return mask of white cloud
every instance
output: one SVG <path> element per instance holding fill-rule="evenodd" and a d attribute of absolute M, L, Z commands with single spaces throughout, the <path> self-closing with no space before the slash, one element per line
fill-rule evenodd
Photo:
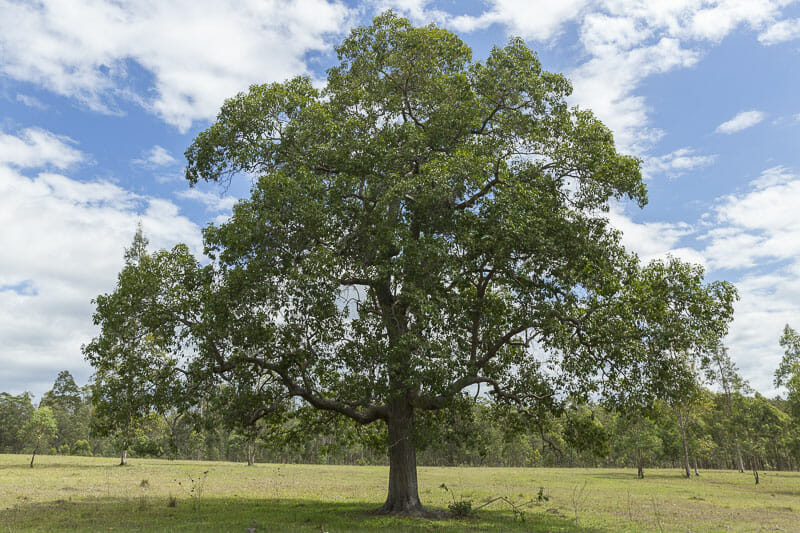
<path fill-rule="evenodd" d="M 557 44 L 557 39 L 570 24 L 577 27 L 585 58 L 581 65 L 567 73 L 574 83 L 575 91 L 572 102 L 593 110 L 612 130 L 620 150 L 637 154 L 647 154 L 664 133 L 650 124 L 649 108 L 644 98 L 635 94 L 642 83 L 649 76 L 695 65 L 702 58 L 704 42 L 717 43 L 741 25 L 758 31 L 779 20 L 786 0 L 572 0 L 565 2 L 510 0 L 489 0 L 484 12 L 473 15 L 451 15 L 428 7 L 431 2 L 424 0 L 385 0 L 377 3 L 381 7 L 392 6 L 420 21 L 428 20 L 439 21 L 458 31 L 467 32 L 488 28 L 493 25 L 503 26 L 506 32 L 552 46 Z"/>
<path fill-rule="evenodd" d="M 783 167 L 774 167 L 764 171 L 759 178 L 752 181 L 747 192 L 740 194 L 733 194 L 722 197 L 713 209 L 712 218 L 713 229 L 709 230 L 704 238 L 710 242 L 704 251 L 711 265 L 717 269 L 748 268 L 773 262 L 793 259 L 800 256 L 800 212 L 797 208 L 800 203 L 800 176 L 789 171 Z"/>
<path fill-rule="evenodd" d="M 800 38 L 800 18 L 796 19 L 790 19 L 778 21 L 770 26 L 758 36 L 758 40 L 765 45 L 772 45 L 795 39 Z"/>
<path fill-rule="evenodd" d="M 192 188 L 180 191 L 177 195 L 179 197 L 192 200 L 197 201 L 205 205 L 208 211 L 220 212 L 221 211 L 230 211 L 238 200 L 236 197 L 216 194 L 209 192 L 201 191 L 196 188 Z"/>
<path fill-rule="evenodd" d="M 0 0 L 0 49 L 4 50 L 0 71 L 11 78 L 38 84 L 56 93 L 78 99 L 94 110 L 114 112 L 118 98 L 131 98 L 185 132 L 195 120 L 213 118 L 224 100 L 254 83 L 274 81 L 309 72 L 306 53 L 331 49 L 328 37 L 347 29 L 350 11 L 336 0 L 309 0 L 302 2 L 249 0 L 242 2 L 201 0 L 112 2 L 100 0 L 49 0 L 33 3 Z M 136 64 L 153 75 L 153 86 L 141 94 L 133 90 L 129 72 Z"/>
<path fill-rule="evenodd" d="M 16 94 L 16 101 L 21 103 L 26 106 L 36 109 L 43 110 L 48 106 L 35 97 L 28 95 L 20 94 Z"/>
<path fill-rule="evenodd" d="M 721 197 L 704 221 L 709 228 L 699 239 L 707 244 L 703 252 L 713 270 L 726 277 L 733 275 L 741 296 L 728 342 L 743 372 L 758 390 L 771 394 L 775 393 L 772 383 L 772 373 L 783 355 L 778 342 L 784 323 L 800 324 L 800 212 L 797 208 L 800 203 L 800 175 L 782 166 L 765 169 L 758 178 L 752 180 L 746 191 Z"/>
<path fill-rule="evenodd" d="M 765 119 L 765 115 L 763 112 L 755 110 L 751 110 L 749 111 L 744 111 L 739 113 L 731 119 L 719 125 L 715 131 L 718 133 L 730 134 L 741 131 L 756 125 Z"/>
<path fill-rule="evenodd" d="M 28 177 L 7 158 L 0 166 L 0 226 L 7 229 L 0 233 L 0 337 L 3 341 L 0 351 L 0 390 L 19 393 L 22 386 L 38 394 L 50 388 L 58 370 L 69 369 L 80 384 L 88 380 L 90 370 L 83 360 L 79 347 L 95 334 L 91 318 L 93 310 L 91 299 L 102 293 L 112 290 L 122 264 L 123 250 L 130 242 L 140 219 L 153 247 L 170 247 L 177 242 L 186 242 L 196 254 L 203 249 L 199 227 L 180 213 L 174 204 L 164 200 L 135 194 L 109 182 L 79 182 L 60 173 L 44 172 Z M 42 158 L 32 162 L 27 155 L 25 166 L 45 165 Z M 56 153 L 48 163 L 64 163 L 64 158 Z M 45 139 L 60 139 L 49 132 L 39 131 Z M 27 144 L 24 131 L 18 141 Z"/>
<path fill-rule="evenodd" d="M 20 168 L 30 168 L 52 166 L 62 170 L 84 160 L 84 154 L 73 147 L 75 141 L 65 136 L 56 135 L 48 131 L 37 128 L 28 128 L 21 131 L 19 135 L 13 135 L 0 132 L 0 165 L 4 164 Z"/>
<path fill-rule="evenodd" d="M 656 222 L 637 223 L 625 214 L 621 205 L 613 205 L 609 215 L 612 225 L 623 232 L 623 244 L 638 254 L 645 261 L 670 255 L 705 266 L 711 279 L 729 279 L 735 283 L 741 298 L 735 307 L 734 321 L 726 341 L 743 374 L 756 389 L 766 394 L 776 394 L 771 377 L 782 355 L 778 342 L 784 324 L 789 323 L 800 327 L 800 212 L 800 174 L 781 166 L 766 169 L 741 192 L 720 197 L 711 210 L 702 217 L 699 224 Z M 683 244 L 684 238 L 695 241 L 691 247 Z"/>
<path fill-rule="evenodd" d="M 455 16 L 448 22 L 455 30 L 467 32 L 486 28 L 495 24 L 504 25 L 509 33 L 523 38 L 544 41 L 552 38 L 561 32 L 566 23 L 579 17 L 584 8 L 591 2 L 587 0 L 564 0 L 557 2 L 546 0 L 491 0 L 489 10 L 477 16 Z"/>
<path fill-rule="evenodd" d="M 590 109 L 611 128 L 620 149 L 627 152 L 644 153 L 662 136 L 662 132 L 649 126 L 648 109 L 644 98 L 632 93 L 648 75 L 666 72 L 674 68 L 691 66 L 698 61 L 699 55 L 694 51 L 682 48 L 679 40 L 665 37 L 652 44 L 626 49 L 617 46 L 618 41 L 601 42 L 595 34 L 583 33 L 582 38 L 593 57 L 568 74 L 573 81 L 574 91 L 572 101 Z"/>
<path fill-rule="evenodd" d="M 687 223 L 647 222 L 641 223 L 635 222 L 625 213 L 621 204 L 614 204 L 608 214 L 612 226 L 622 232 L 622 243 L 627 249 L 636 253 L 642 261 L 647 262 L 656 259 L 663 259 L 670 255 L 697 264 L 706 265 L 705 257 L 699 251 L 678 245 L 681 239 L 694 233 L 694 228 Z"/>
<path fill-rule="evenodd" d="M 643 169 L 643 174 L 648 177 L 658 174 L 664 174 L 671 178 L 680 176 L 694 169 L 704 167 L 713 163 L 716 159 L 716 155 L 696 155 L 693 149 L 684 147 L 664 155 L 645 158 Z"/>
<path fill-rule="evenodd" d="M 170 165 L 176 162 L 176 159 L 164 148 L 158 145 L 156 145 L 144 154 L 142 158 L 133 160 L 133 163 L 145 166 L 154 167 L 161 167 Z"/>

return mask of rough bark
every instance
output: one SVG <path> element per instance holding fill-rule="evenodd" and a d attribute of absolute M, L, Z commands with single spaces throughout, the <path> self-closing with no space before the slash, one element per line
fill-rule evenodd
<path fill-rule="evenodd" d="M 419 499 L 416 464 L 416 448 L 413 440 L 414 422 L 413 408 L 404 401 L 392 405 L 391 414 L 387 422 L 388 427 L 389 477 L 388 495 L 385 504 L 380 508 L 379 513 L 387 514 L 423 515 L 425 511 Z"/>
<path fill-rule="evenodd" d="M 127 449 L 123 449 L 121 453 L 121 461 L 119 465 L 120 466 L 126 466 L 127 464 Z"/>

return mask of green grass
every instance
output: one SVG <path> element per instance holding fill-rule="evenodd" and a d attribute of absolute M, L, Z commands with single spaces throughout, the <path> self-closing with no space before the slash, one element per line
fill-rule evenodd
<path fill-rule="evenodd" d="M 534 499 L 542 486 L 550 501 L 527 507 L 524 522 L 516 517 L 509 506 L 497 501 L 469 518 L 436 520 L 384 517 L 373 514 L 386 496 L 387 468 L 377 467 L 286 465 L 257 465 L 253 467 L 232 463 L 131 459 L 129 467 L 117 467 L 115 458 L 37 457 L 35 469 L 27 468 L 28 457 L 21 455 L 0 455 L 0 532 L 35 531 L 182 531 L 333 532 L 401 531 L 405 532 L 628 531 L 797 531 L 800 527 L 800 473 L 766 473 L 756 487 L 752 475 L 729 471 L 703 472 L 700 478 L 683 479 L 678 470 L 648 470 L 644 480 L 636 479 L 634 470 L 583 469 L 419 468 L 420 495 L 427 506 L 446 510 L 451 496 L 439 487 L 443 482 L 459 497 L 473 500 L 475 506 L 499 495 L 518 502 Z"/>

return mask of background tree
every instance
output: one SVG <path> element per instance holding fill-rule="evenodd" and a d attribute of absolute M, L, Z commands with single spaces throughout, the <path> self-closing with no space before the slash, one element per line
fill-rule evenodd
<path fill-rule="evenodd" d="M 742 393 L 750 391 L 748 383 L 740 376 L 737 366 L 730 357 L 727 348 L 721 344 L 712 354 L 712 362 L 709 366 L 707 377 L 711 383 L 717 383 L 721 386 L 724 399 L 723 405 L 726 417 L 724 427 L 725 431 L 733 445 L 737 466 L 740 472 L 744 472 L 744 464 L 741 451 L 740 432 L 737 422 L 741 417 L 737 416 L 742 403 L 738 399 Z"/>
<path fill-rule="evenodd" d="M 0 392 L 0 450 L 4 453 L 20 453 L 25 445 L 21 437 L 20 431 L 23 426 L 31 417 L 35 409 L 32 403 L 30 394 L 26 392 L 19 395 L 12 395 L 4 392 Z"/>
<path fill-rule="evenodd" d="M 636 409 L 626 409 L 624 413 L 620 413 L 615 419 L 613 446 L 613 451 L 620 460 L 621 464 L 625 466 L 636 465 L 638 479 L 644 479 L 644 468 L 654 463 L 660 454 L 662 446 L 662 440 L 658 432 L 656 421 L 659 417 L 664 415 L 663 410 L 657 406 L 647 408 L 643 407 Z"/>
<path fill-rule="evenodd" d="M 57 435 L 57 424 L 51 408 L 44 406 L 35 410 L 20 430 L 20 439 L 27 444 L 33 447 L 32 455 L 29 467 L 33 468 L 35 456 L 42 446 L 47 446 Z"/>
<path fill-rule="evenodd" d="M 788 400 L 795 417 L 800 419 L 800 335 L 792 328 L 787 324 L 784 329 L 783 334 L 779 342 L 784 351 L 784 355 L 778 367 L 775 372 L 774 382 L 777 387 L 785 386 L 788 391 Z"/>
<path fill-rule="evenodd" d="M 674 354 L 694 346 L 686 331 L 723 332 L 732 311 L 733 287 L 724 283 L 704 284 L 701 270 L 674 261 L 643 266 L 623 248 L 605 216 L 610 199 L 628 197 L 643 206 L 646 200 L 637 159 L 616 153 L 611 133 L 590 112 L 566 106 L 571 84 L 562 76 L 543 71 L 537 57 L 518 39 L 492 51 L 485 62 L 472 62 L 470 49 L 451 32 L 432 26 L 417 29 L 389 12 L 356 30 L 336 49 L 341 63 L 329 70 L 326 88 L 318 91 L 307 77 L 256 87 L 225 102 L 216 122 L 187 149 L 189 182 L 218 181 L 240 171 L 256 177 L 250 198 L 238 203 L 229 222 L 205 229 L 204 238 L 212 264 L 201 266 L 184 247 L 155 254 L 152 261 L 123 270 L 115 293 L 98 298 L 96 321 L 102 328 L 94 365 L 116 365 L 136 351 L 113 348 L 119 313 L 175 361 L 191 390 L 212 390 L 222 381 L 235 381 L 244 371 L 274 383 L 286 398 L 299 398 L 310 407 L 364 424 L 386 424 L 390 487 L 383 512 L 420 513 L 415 450 L 428 439 L 417 422 L 425 411 L 448 410 L 467 387 L 484 384 L 495 401 L 525 412 L 557 407 L 569 399 L 612 393 L 640 383 L 668 382 Z"/>
<path fill-rule="evenodd" d="M 58 427 L 58 433 L 55 443 L 56 447 L 68 449 L 78 440 L 87 439 L 89 434 L 89 421 L 90 409 L 83 397 L 80 390 L 69 371 L 63 370 L 58 375 L 51 390 L 47 391 L 43 396 L 40 405 L 49 406 L 53 411 Z"/>
<path fill-rule="evenodd" d="M 144 428 L 154 410 L 162 412 L 177 402 L 176 388 L 182 382 L 175 377 L 174 360 L 167 356 L 157 341 L 157 337 L 140 321 L 146 311 L 155 305 L 146 289 L 157 287 L 164 281 L 155 275 L 151 266 L 152 260 L 147 252 L 147 241 L 139 224 L 130 248 L 125 250 L 125 265 L 119 276 L 118 291 L 111 295 L 101 295 L 96 299 L 97 310 L 94 317 L 95 324 L 102 326 L 102 334 L 83 347 L 84 356 L 95 368 L 91 390 L 91 399 L 93 407 L 93 429 L 97 434 L 111 437 L 120 453 L 120 465 L 126 465 L 128 450 L 143 437 Z"/>

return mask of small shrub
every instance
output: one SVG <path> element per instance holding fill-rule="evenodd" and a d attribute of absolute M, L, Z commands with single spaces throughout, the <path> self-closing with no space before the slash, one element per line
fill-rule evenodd
<path fill-rule="evenodd" d="M 472 515 L 472 500 L 469 500 L 461 498 L 463 499 L 455 500 L 449 504 L 448 503 L 448 508 L 455 518 L 463 518 Z"/>
<path fill-rule="evenodd" d="M 149 481 L 146 479 L 142 479 L 139 485 L 142 488 L 148 488 L 149 486 Z"/>
<path fill-rule="evenodd" d="M 450 495 L 452 501 L 448 504 L 448 508 L 455 518 L 463 518 L 469 516 L 473 513 L 473 501 L 469 499 L 465 499 L 461 495 L 457 500 L 455 494 L 446 484 L 443 483 L 439 486 Z"/>
<path fill-rule="evenodd" d="M 537 494 L 536 501 L 540 503 L 543 503 L 549 501 L 549 496 L 545 495 L 544 492 L 544 487 L 540 487 L 538 492 Z"/>
<path fill-rule="evenodd" d="M 167 503 L 167 507 L 174 508 L 177 506 L 177 498 L 173 495 L 169 495 L 168 498 Z"/>
<path fill-rule="evenodd" d="M 199 511 L 202 500 L 205 484 L 209 471 L 208 469 L 196 478 L 192 477 L 190 473 L 188 476 L 190 482 L 185 485 L 180 481 L 176 480 L 179 486 L 186 491 L 192 503 L 192 506 L 195 511 Z"/>
<path fill-rule="evenodd" d="M 76 441 L 73 445 L 71 450 L 73 455 L 80 456 L 91 456 L 93 455 L 90 444 L 87 440 L 82 439 Z"/>

